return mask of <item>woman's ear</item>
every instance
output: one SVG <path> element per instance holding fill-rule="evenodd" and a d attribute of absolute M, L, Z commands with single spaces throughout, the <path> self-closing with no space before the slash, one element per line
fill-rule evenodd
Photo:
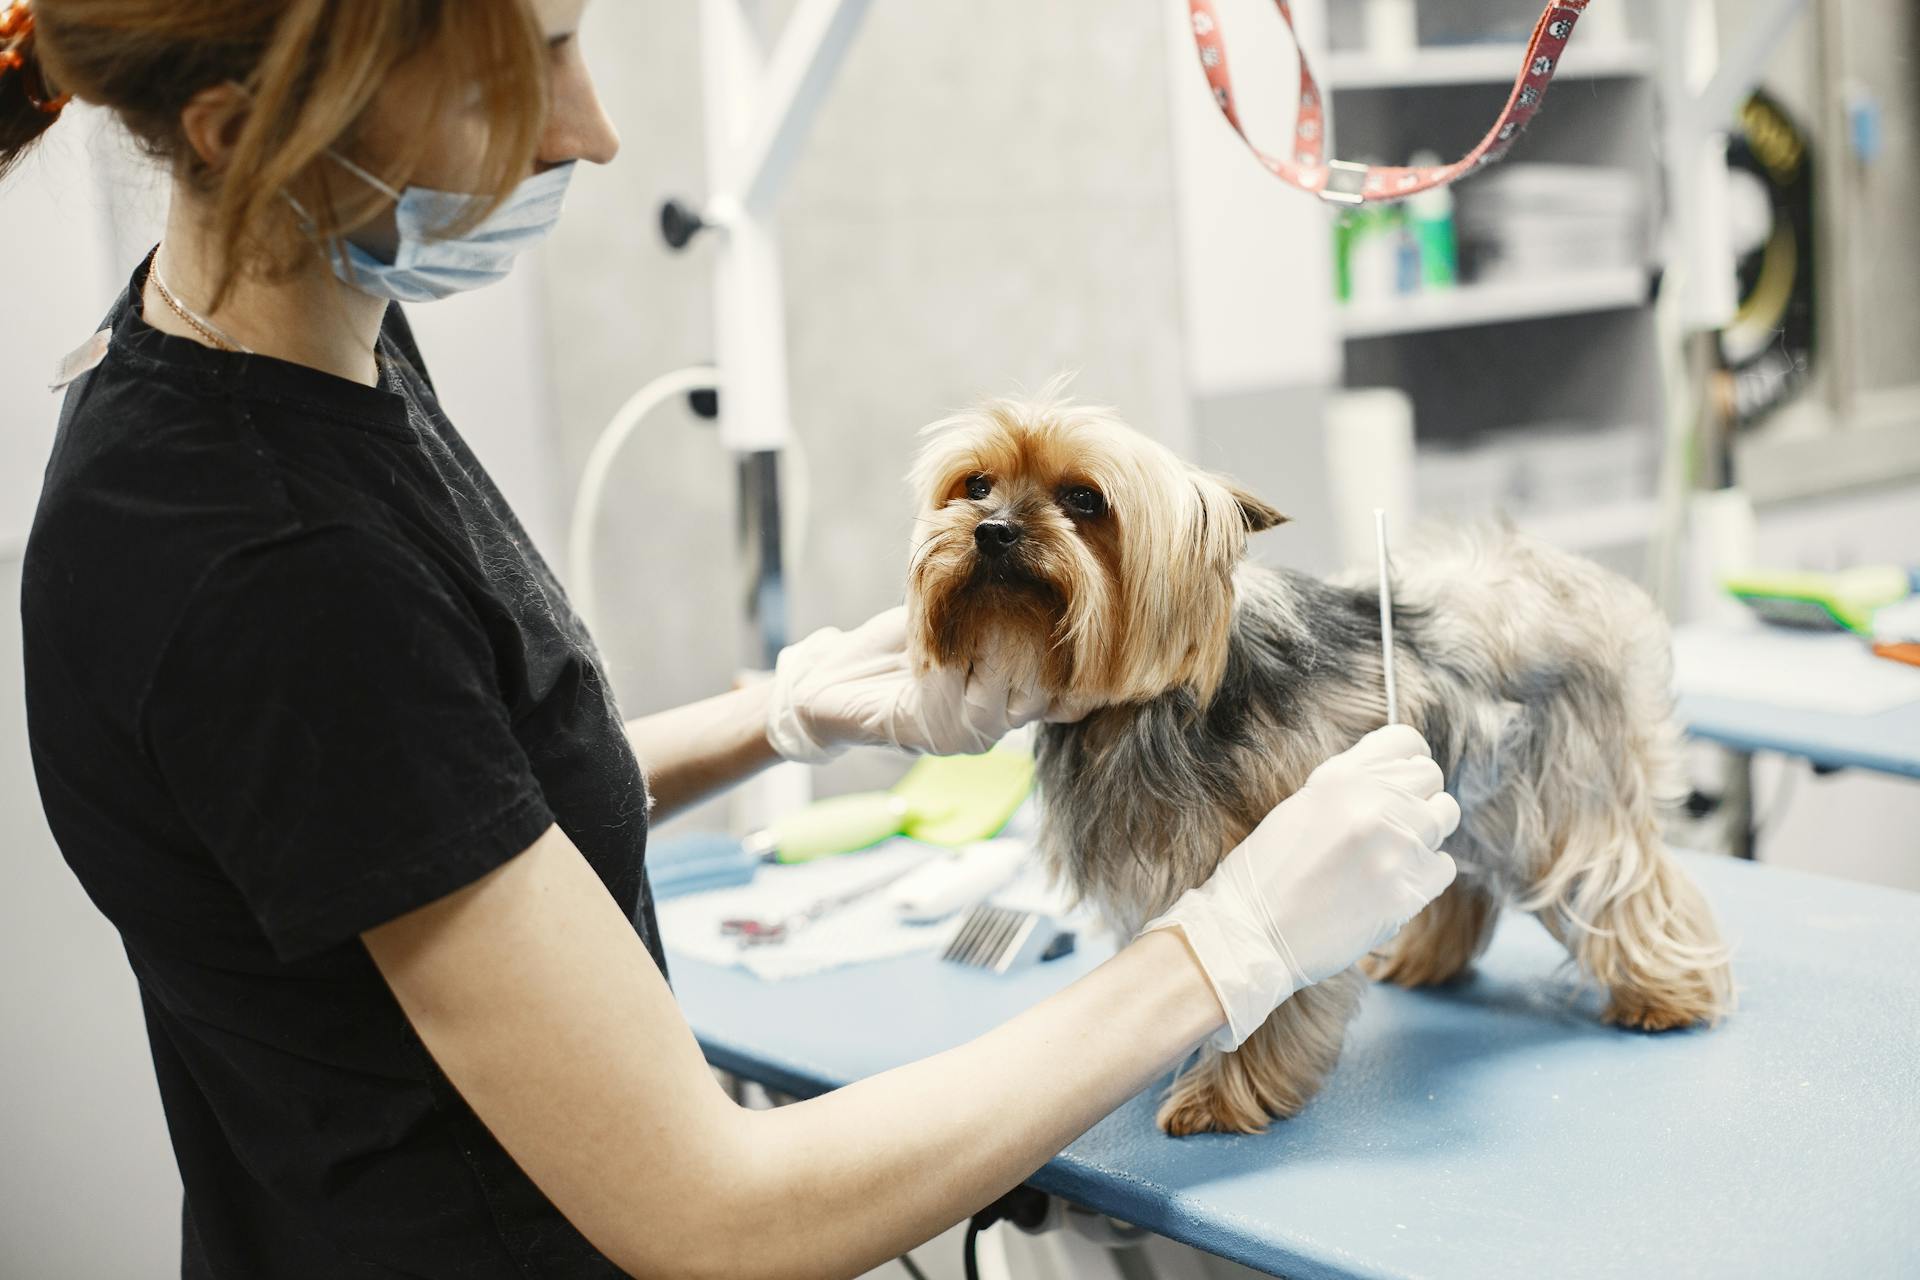
<path fill-rule="evenodd" d="M 245 89 L 229 82 L 211 86 L 196 93 L 181 111 L 182 132 L 194 156 L 207 170 L 217 173 L 224 169 L 238 141 L 252 104 Z"/>

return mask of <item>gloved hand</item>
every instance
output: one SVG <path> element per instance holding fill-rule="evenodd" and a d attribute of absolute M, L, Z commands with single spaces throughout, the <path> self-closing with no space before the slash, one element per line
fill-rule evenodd
<path fill-rule="evenodd" d="M 1455 863 L 1437 847 L 1457 829 L 1461 814 L 1423 737 L 1409 726 L 1379 729 L 1315 770 L 1302 788 L 1272 811 L 1212 874 L 1141 931 L 1181 928 L 1227 1015 L 1228 1023 L 1210 1042 L 1224 1052 L 1238 1048 L 1292 993 L 1348 968 L 1391 937 L 1455 879 Z"/>
<path fill-rule="evenodd" d="M 1045 697 L 1010 688 L 1004 679 L 976 668 L 973 674 L 945 668 L 920 677 L 913 672 L 906 651 L 906 610 L 899 607 L 883 612 L 849 634 L 828 627 L 783 650 L 777 660 L 767 724 L 768 740 L 785 759 L 806 763 L 823 763 L 853 745 L 884 745 L 910 752 L 943 755 L 985 752 L 1010 731 L 1039 718 L 1049 710 Z"/>

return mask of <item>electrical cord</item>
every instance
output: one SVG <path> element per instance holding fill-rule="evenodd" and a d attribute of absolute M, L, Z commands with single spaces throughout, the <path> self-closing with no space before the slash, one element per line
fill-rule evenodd
<path fill-rule="evenodd" d="M 591 627 L 596 620 L 597 597 L 594 585 L 594 546 L 605 490 L 614 460 L 643 421 L 667 402 L 692 392 L 718 388 L 718 371 L 710 366 L 690 366 L 662 375 L 645 384 L 626 401 L 597 438 L 587 460 L 576 493 L 568 539 L 568 569 L 571 579 L 570 599 L 576 613 Z"/>
<path fill-rule="evenodd" d="M 900 1255 L 896 1260 L 909 1274 L 913 1280 L 927 1280 L 926 1274 L 913 1260 L 910 1255 Z"/>
<path fill-rule="evenodd" d="M 963 1267 L 966 1280 L 979 1280 L 978 1239 L 983 1231 L 1005 1219 L 1024 1229 L 1035 1230 L 1046 1220 L 1050 1202 L 1046 1194 L 1024 1184 L 1016 1187 L 973 1216 L 968 1225 L 963 1242 Z"/>
<path fill-rule="evenodd" d="M 965 1234 L 963 1249 L 963 1265 L 965 1280 L 979 1280 L 978 1257 L 978 1237 L 983 1228 L 982 1218 L 986 1216 L 984 1212 L 977 1215 L 970 1221 Z"/>
<path fill-rule="evenodd" d="M 615 460 L 644 420 L 676 397 L 703 391 L 719 391 L 719 372 L 712 366 L 692 365 L 664 374 L 644 385 L 623 404 L 597 438 L 589 454 L 576 492 L 568 538 L 569 595 L 575 611 L 590 628 L 597 619 L 597 591 L 595 585 L 595 550 L 605 491 Z M 782 534 L 787 564 L 798 564 L 803 556 L 811 517 L 812 493 L 811 460 L 796 432 L 791 434 L 780 451 L 786 468 L 781 487 L 786 498 Z"/>

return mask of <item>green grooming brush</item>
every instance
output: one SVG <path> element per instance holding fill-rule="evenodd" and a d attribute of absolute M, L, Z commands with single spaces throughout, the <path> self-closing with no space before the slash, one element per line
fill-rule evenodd
<path fill-rule="evenodd" d="M 862 849 L 900 834 L 931 844 L 958 847 L 997 834 L 1033 789 L 1034 758 L 1025 750 L 1001 746 L 979 756 L 923 757 L 892 790 L 829 798 L 783 817 L 742 841 L 747 852 L 771 861 L 797 863 Z"/>
<path fill-rule="evenodd" d="M 1915 573 L 1895 565 L 1858 568 L 1836 573 L 1800 572 L 1757 573 L 1725 578 L 1723 587 L 1768 622 L 1798 628 L 1871 634 L 1873 617 L 1880 608 L 1907 598 L 1916 591 Z"/>
<path fill-rule="evenodd" d="M 890 793 L 907 803 L 909 816 L 901 833 L 928 844 L 956 847 L 997 835 L 1032 790 L 1035 770 L 1033 755 L 1024 749 L 998 748 L 978 756 L 923 757 Z"/>

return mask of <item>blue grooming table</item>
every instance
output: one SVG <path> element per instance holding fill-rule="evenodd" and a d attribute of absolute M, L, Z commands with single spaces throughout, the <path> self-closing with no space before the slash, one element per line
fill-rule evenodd
<path fill-rule="evenodd" d="M 1920 779 L 1920 700 L 1871 715 L 1839 714 L 1752 700 L 1696 695 L 1681 689 L 1676 712 L 1689 734 L 1747 753 L 1769 751 L 1800 757 L 1823 769 L 1859 768 Z M 1693 634 L 1710 636 L 1717 642 L 1738 646 L 1739 633 L 1721 634 L 1712 629 L 1696 628 Z M 1819 646 L 1827 637 L 1808 636 L 1802 642 Z M 1772 644 L 1786 643 L 1788 639 L 1776 633 L 1769 635 Z"/>
<path fill-rule="evenodd" d="M 1682 695 L 1677 701 L 1677 712 L 1688 733 L 1745 752 L 1770 751 L 1803 758 L 1823 769 L 1859 768 L 1920 780 L 1920 702 L 1872 715 L 1843 715 L 1722 698 Z"/>
<path fill-rule="evenodd" d="M 1920 1276 L 1920 896 L 1720 859 L 1687 856 L 1736 946 L 1741 1009 L 1719 1030 L 1647 1035 L 1603 1027 L 1592 1018 L 1599 1004 L 1564 973 L 1562 952 L 1531 919 L 1509 915 L 1473 976 L 1441 992 L 1372 991 L 1335 1076 L 1307 1113 L 1262 1135 L 1168 1140 L 1153 1127 L 1154 1089 L 1122 1106 L 1029 1180 L 1046 1192 L 1263 1271 L 1303 1280 L 1342 1277 L 1477 1280 L 1604 1277 Z M 771 984 L 734 969 L 675 960 L 673 984 L 710 1062 L 792 1095 L 810 1096 L 955 1045 L 999 1023 L 1105 958 L 1084 952 L 1004 979 L 914 956 Z"/>

